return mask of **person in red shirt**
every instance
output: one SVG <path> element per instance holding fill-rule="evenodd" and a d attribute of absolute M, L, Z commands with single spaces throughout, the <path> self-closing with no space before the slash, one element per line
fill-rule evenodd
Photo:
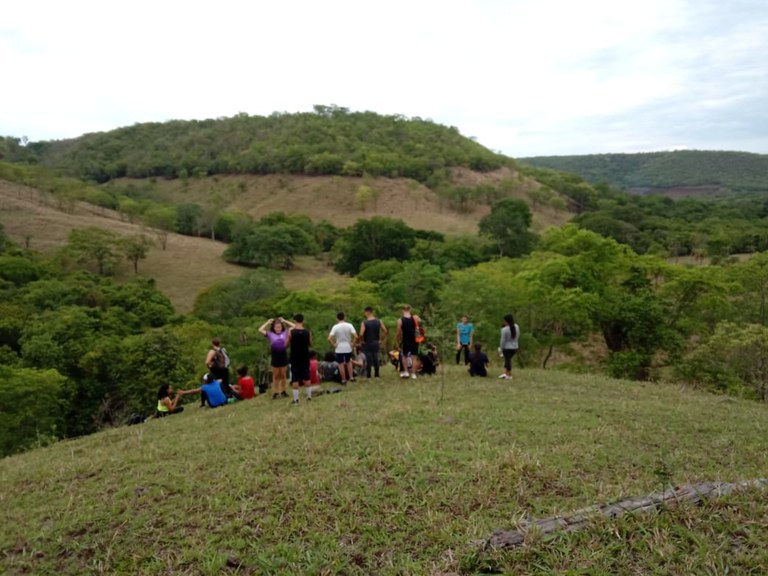
<path fill-rule="evenodd" d="M 257 394 L 254 381 L 252 377 L 248 375 L 248 370 L 247 366 L 242 366 L 236 369 L 238 377 L 238 383 L 232 386 L 233 390 L 241 400 L 244 400 L 254 398 Z"/>
<path fill-rule="evenodd" d="M 320 385 L 321 381 L 318 370 L 318 365 L 317 352 L 311 349 L 309 353 L 310 363 L 310 384 L 314 386 L 315 385 Z"/>

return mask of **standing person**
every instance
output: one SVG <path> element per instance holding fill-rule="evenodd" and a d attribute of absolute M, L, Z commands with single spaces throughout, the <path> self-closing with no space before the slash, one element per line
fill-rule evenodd
<path fill-rule="evenodd" d="M 288 338 L 289 334 L 285 327 L 293 328 L 294 324 L 280 317 L 273 319 L 269 319 L 257 330 L 269 340 L 270 344 L 272 375 L 272 399 L 276 399 L 280 397 L 287 397 L 286 387 L 287 381 L 287 368 L 289 363 L 287 347 Z"/>
<path fill-rule="evenodd" d="M 222 390 L 226 395 L 230 394 L 229 381 L 229 367 L 230 361 L 228 355 L 219 338 L 215 338 L 211 340 L 212 347 L 208 352 L 206 359 L 206 365 L 210 373 L 221 382 Z"/>
<path fill-rule="evenodd" d="M 238 376 L 238 383 L 232 386 L 238 399 L 240 400 L 253 399 L 257 394 L 254 379 L 248 375 L 248 370 L 247 366 L 242 366 L 236 369 L 236 372 Z"/>
<path fill-rule="evenodd" d="M 360 330 L 360 338 L 363 343 L 363 351 L 367 359 L 366 370 L 366 378 L 371 379 L 371 367 L 373 367 L 375 379 L 380 377 L 380 359 L 379 355 L 382 337 L 386 338 L 388 332 L 387 328 L 381 320 L 375 317 L 373 308 L 369 306 L 364 309 L 365 320 L 361 323 Z"/>
<path fill-rule="evenodd" d="M 352 361 L 353 343 L 358 334 L 353 325 L 346 321 L 344 312 L 337 313 L 337 322 L 332 328 L 327 338 L 329 343 L 335 347 L 336 360 L 339 364 L 339 368 L 343 385 L 348 381 L 354 381 L 354 377 Z"/>
<path fill-rule="evenodd" d="M 310 357 L 309 353 L 312 345 L 312 339 L 311 332 L 304 327 L 304 316 L 298 312 L 293 319 L 295 323 L 289 332 L 288 339 L 288 344 L 290 351 L 291 387 L 292 385 L 293 399 L 292 404 L 296 406 L 299 402 L 299 383 L 305 385 L 307 401 L 312 399 L 312 388 L 310 384 Z"/>
<path fill-rule="evenodd" d="M 400 377 L 407 378 L 417 379 L 416 372 L 415 360 L 418 356 L 418 345 L 416 341 L 417 331 L 418 325 L 420 321 L 418 317 L 411 314 L 411 306 L 406 304 L 402 308 L 402 315 L 397 322 L 397 340 L 399 348 Z"/>
<path fill-rule="evenodd" d="M 478 343 L 474 343 L 474 351 L 470 354 L 470 358 L 468 371 L 471 377 L 472 376 L 486 377 L 488 375 L 487 368 L 489 364 L 489 359 L 486 353 L 481 351 L 481 345 Z"/>
<path fill-rule="evenodd" d="M 465 367 L 470 361 L 470 350 L 473 345 L 473 333 L 474 331 L 473 324 L 469 322 L 469 318 L 465 315 L 461 317 L 461 322 L 457 323 L 456 328 L 456 364 L 459 365 L 462 349 L 464 352 L 464 361 Z"/>
<path fill-rule="evenodd" d="M 157 404 L 155 417 L 157 418 L 179 413 L 184 410 L 184 406 L 177 406 L 178 402 L 185 393 L 182 389 L 171 400 L 170 395 L 173 391 L 172 385 L 168 384 L 162 384 L 159 388 L 157 395 Z"/>
<path fill-rule="evenodd" d="M 505 326 L 501 329 L 500 344 L 500 350 L 503 355 L 505 372 L 498 377 L 502 379 L 507 379 L 511 378 L 512 359 L 517 352 L 519 347 L 519 327 L 515 322 L 512 314 L 507 314 L 504 317 Z"/>

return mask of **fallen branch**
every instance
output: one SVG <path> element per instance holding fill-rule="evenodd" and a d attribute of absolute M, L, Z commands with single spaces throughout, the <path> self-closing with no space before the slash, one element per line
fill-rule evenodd
<path fill-rule="evenodd" d="M 721 482 L 712 482 L 683 485 L 643 497 L 629 498 L 611 504 L 591 506 L 574 512 L 568 515 L 523 522 L 514 530 L 496 529 L 485 544 L 485 549 L 513 549 L 523 544 L 527 534 L 532 531 L 545 535 L 560 531 L 569 532 L 585 528 L 592 519 L 600 517 L 615 518 L 628 514 L 651 512 L 681 503 L 698 503 L 705 499 L 716 497 L 751 488 L 765 489 L 768 485 L 768 478 L 733 483 Z"/>

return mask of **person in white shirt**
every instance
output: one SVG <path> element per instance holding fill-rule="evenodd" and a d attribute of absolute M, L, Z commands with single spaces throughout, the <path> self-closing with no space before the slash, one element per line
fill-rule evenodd
<path fill-rule="evenodd" d="M 343 385 L 349 380 L 354 381 L 353 367 L 352 362 L 353 343 L 357 336 L 354 326 L 345 320 L 345 315 L 342 311 L 337 314 L 337 322 L 331 330 L 328 336 L 329 343 L 334 346 L 336 359 L 339 365 L 339 370 Z"/>

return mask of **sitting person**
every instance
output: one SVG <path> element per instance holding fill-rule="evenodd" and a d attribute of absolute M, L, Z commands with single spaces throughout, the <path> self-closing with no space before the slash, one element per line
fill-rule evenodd
<path fill-rule="evenodd" d="M 199 388 L 180 391 L 179 395 L 185 395 L 199 393 L 201 394 L 201 408 L 207 404 L 212 408 L 221 406 L 227 403 L 227 398 L 224 394 L 221 388 L 221 381 L 216 379 L 214 375 L 208 373 L 203 376 L 203 383 Z"/>
<path fill-rule="evenodd" d="M 314 386 L 320 384 L 321 380 L 318 368 L 317 352 L 314 350 L 310 350 L 309 354 L 310 362 L 310 384 Z"/>
<path fill-rule="evenodd" d="M 341 383 L 342 381 L 341 375 L 339 369 L 339 365 L 335 358 L 335 353 L 329 350 L 324 356 L 324 360 L 319 365 L 319 369 L 320 377 L 323 382 L 332 382 Z"/>
<path fill-rule="evenodd" d="M 356 377 L 361 377 L 361 378 L 365 375 L 367 367 L 367 358 L 365 354 L 360 346 L 355 346 L 355 353 L 352 360 L 353 372 L 353 379 Z"/>
<path fill-rule="evenodd" d="M 252 377 L 248 375 L 248 370 L 247 366 L 242 366 L 236 369 L 238 377 L 238 383 L 231 386 L 233 393 L 238 400 L 253 399 L 257 394 L 255 387 L 255 383 Z"/>
<path fill-rule="evenodd" d="M 185 391 L 181 389 L 171 400 L 170 395 L 173 391 L 172 385 L 168 384 L 163 384 L 158 388 L 157 399 L 157 404 L 155 416 L 157 418 L 180 413 L 184 410 L 184 406 L 177 406 L 179 399 L 184 395 Z"/>
<path fill-rule="evenodd" d="M 437 348 L 432 344 L 427 344 L 422 347 L 423 352 L 420 351 L 418 358 L 419 373 L 426 375 L 436 375 L 438 362 L 437 357 Z"/>
<path fill-rule="evenodd" d="M 481 346 L 479 343 L 475 343 L 473 352 L 470 353 L 469 358 L 469 366 L 468 371 L 471 377 L 472 376 L 486 377 L 488 374 L 487 370 L 489 363 L 489 359 L 486 353 L 481 351 Z"/>

